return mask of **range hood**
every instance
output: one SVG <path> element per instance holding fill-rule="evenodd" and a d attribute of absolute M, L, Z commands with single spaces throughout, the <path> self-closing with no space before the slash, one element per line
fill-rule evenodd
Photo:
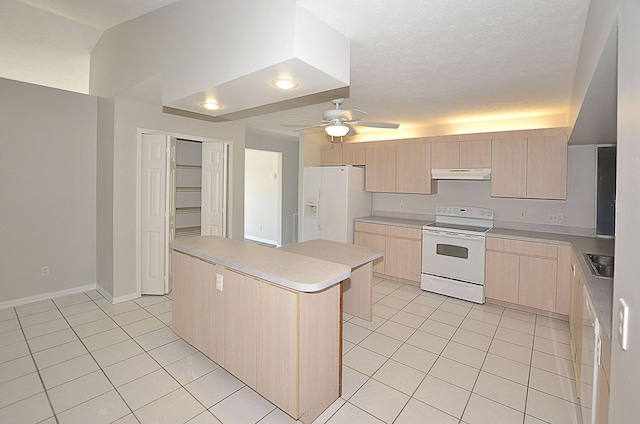
<path fill-rule="evenodd" d="M 469 168 L 465 169 L 457 168 L 452 169 L 432 169 L 431 173 L 432 179 L 439 180 L 491 180 L 491 168 Z"/>

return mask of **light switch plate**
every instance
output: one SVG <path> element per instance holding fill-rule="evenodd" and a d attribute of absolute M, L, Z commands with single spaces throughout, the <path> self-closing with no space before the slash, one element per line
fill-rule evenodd
<path fill-rule="evenodd" d="M 619 302 L 618 338 L 620 344 L 623 350 L 627 350 L 628 342 L 628 330 L 629 310 L 628 306 L 624 300 L 620 297 Z"/>
<path fill-rule="evenodd" d="M 216 288 L 217 290 L 222 292 L 223 290 L 223 275 L 217 274 L 216 275 Z"/>

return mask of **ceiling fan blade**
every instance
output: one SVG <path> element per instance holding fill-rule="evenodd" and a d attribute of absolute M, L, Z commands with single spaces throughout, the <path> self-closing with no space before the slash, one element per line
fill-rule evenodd
<path fill-rule="evenodd" d="M 346 137 L 350 137 L 358 134 L 354 127 L 349 125 L 349 131 L 346 135 Z"/>
<path fill-rule="evenodd" d="M 328 125 L 329 124 L 318 124 L 310 126 L 300 128 L 300 125 L 294 125 L 284 124 L 280 126 L 285 127 L 292 127 L 299 128 L 293 131 L 299 132 L 306 131 L 315 128 L 319 128 L 317 129 L 324 127 Z"/>
<path fill-rule="evenodd" d="M 378 128 L 393 129 L 397 129 L 399 126 L 399 124 L 393 123 L 382 122 L 364 121 L 355 121 L 351 122 L 348 122 L 348 124 L 361 126 Z"/>

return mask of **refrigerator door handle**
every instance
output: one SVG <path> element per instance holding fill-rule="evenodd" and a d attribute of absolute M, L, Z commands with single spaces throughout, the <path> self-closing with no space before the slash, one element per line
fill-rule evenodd
<path fill-rule="evenodd" d="M 317 215 L 317 222 L 318 230 L 323 230 L 322 220 L 323 212 L 323 206 L 324 190 L 319 190 L 318 194 Z"/>

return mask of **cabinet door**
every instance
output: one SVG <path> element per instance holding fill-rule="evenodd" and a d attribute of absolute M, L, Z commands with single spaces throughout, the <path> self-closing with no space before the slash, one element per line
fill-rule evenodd
<path fill-rule="evenodd" d="M 432 143 L 431 147 L 432 159 L 432 168 L 436 169 L 445 168 L 459 168 L 460 164 L 460 142 L 445 142 L 443 143 Z"/>
<path fill-rule="evenodd" d="M 392 276 L 408 280 L 419 282 L 421 275 L 421 241 L 391 237 L 386 237 L 385 248 L 385 275 Z"/>
<path fill-rule="evenodd" d="M 572 266 L 571 267 L 572 247 L 568 245 L 559 245 L 557 249 L 557 278 L 556 301 L 556 305 L 555 312 L 565 315 L 569 315 L 570 308 L 571 288 Z"/>
<path fill-rule="evenodd" d="M 525 256 L 520 256 L 519 285 L 518 294 L 519 304 L 536 308 L 548 311 L 554 311 L 556 303 L 556 288 L 557 266 L 557 260 Z"/>
<path fill-rule="evenodd" d="M 527 172 L 527 198 L 556 199 L 566 200 L 567 178 L 567 136 L 557 136 L 555 137 L 528 138 Z"/>
<path fill-rule="evenodd" d="M 460 168 L 491 168 L 491 140 L 484 140 L 482 141 L 472 141 L 460 142 Z"/>
<path fill-rule="evenodd" d="M 355 231 L 354 236 L 354 244 L 357 245 L 371 247 L 381 250 L 385 252 L 385 235 L 367 233 Z M 382 258 L 376 259 L 373 264 L 373 271 L 381 274 L 385 274 L 385 260 L 386 252 Z"/>
<path fill-rule="evenodd" d="M 345 165 L 364 166 L 366 163 L 366 146 L 361 143 L 355 143 L 351 144 L 342 144 L 342 160 Z"/>
<path fill-rule="evenodd" d="M 366 162 L 365 185 L 366 191 L 373 192 L 395 192 L 396 188 L 395 180 L 396 170 L 396 147 L 393 145 L 389 146 L 374 146 L 366 148 Z"/>
<path fill-rule="evenodd" d="M 431 179 L 431 174 L 430 145 L 426 143 L 415 143 L 410 144 L 396 145 L 396 185 L 395 190 L 399 193 L 432 194 L 436 192 L 435 187 Z"/>
<path fill-rule="evenodd" d="M 486 251 L 485 278 L 485 296 L 494 299 L 517 304 L 518 300 L 519 262 L 519 256 L 502 252 Z"/>
<path fill-rule="evenodd" d="M 341 146 L 339 147 L 335 147 L 323 149 L 321 151 L 321 166 L 339 166 L 343 165 L 343 152 Z"/>
<path fill-rule="evenodd" d="M 298 418 L 298 399 L 299 357 L 298 342 L 299 336 L 298 327 L 299 323 L 298 310 L 298 293 L 264 282 L 258 285 L 257 328 L 257 391 L 266 398 L 291 416 Z"/>
<path fill-rule="evenodd" d="M 224 309 L 224 361 L 225 369 L 254 389 L 256 388 L 256 355 L 257 319 L 256 315 L 257 307 L 257 280 L 243 274 L 224 268 L 220 273 L 223 277 Z"/>
<path fill-rule="evenodd" d="M 491 164 L 492 162 L 491 196 L 496 197 L 508 197 L 525 198 L 527 193 L 527 139 L 511 139 L 507 140 L 496 140 L 492 141 L 492 151 Z"/>

